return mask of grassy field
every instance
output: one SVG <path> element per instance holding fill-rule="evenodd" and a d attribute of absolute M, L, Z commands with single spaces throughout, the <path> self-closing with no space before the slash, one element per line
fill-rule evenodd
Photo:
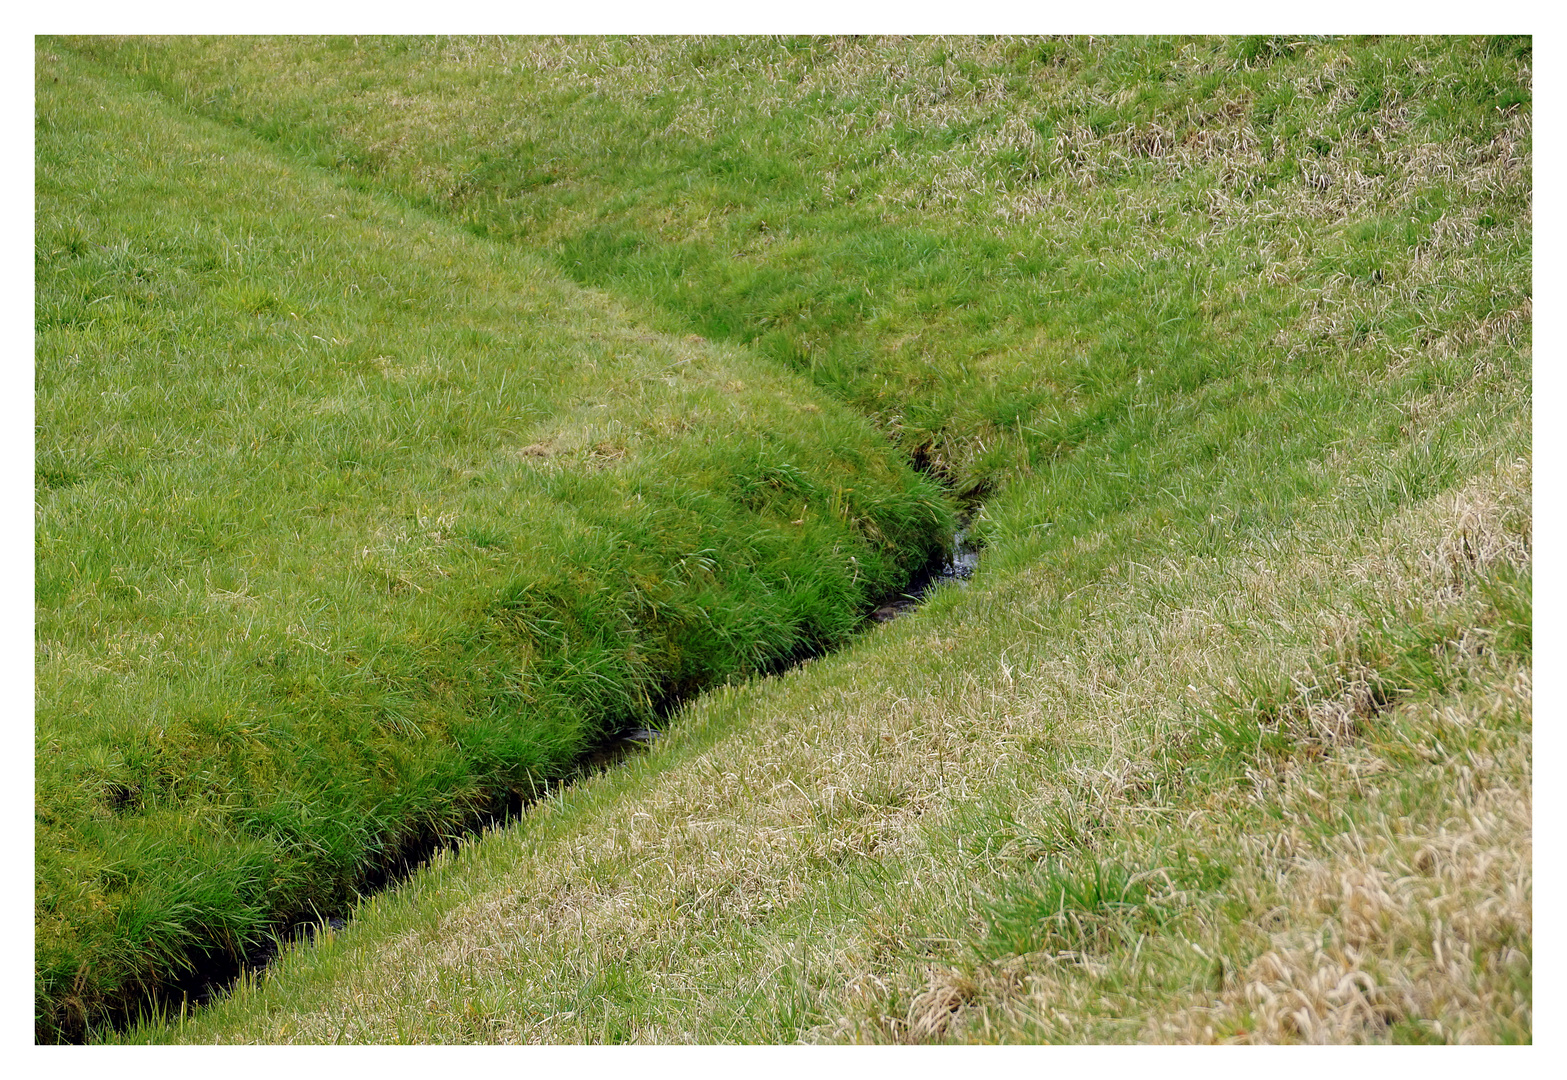
<path fill-rule="evenodd" d="M 899 552 L 928 553 L 950 514 L 906 463 L 917 463 L 972 505 L 986 553 L 974 583 L 809 664 L 688 699 L 659 747 L 627 768 L 551 794 L 509 828 L 463 846 L 201 1015 L 124 1032 L 131 1041 L 1526 1041 L 1531 1038 L 1531 56 L 1529 39 L 342 40 L 84 39 L 42 45 L 39 100 L 72 94 L 101 63 L 112 114 L 75 99 L 59 169 L 100 170 L 77 189 L 116 190 L 155 114 L 187 141 L 140 157 L 166 165 L 220 155 L 269 196 L 286 175 L 387 224 L 343 238 L 308 210 L 276 235 L 349 262 L 374 235 L 397 254 L 507 270 L 535 298 L 528 339 L 620 331 L 643 425 L 614 468 L 696 478 L 701 518 L 730 502 L 741 535 L 764 519 L 778 540 L 729 579 L 741 613 L 763 565 L 821 564 L 843 534 L 895 585 Z M 547 416 L 468 445 L 467 469 L 483 474 L 502 447 L 563 446 L 578 454 L 530 503 L 577 509 L 605 428 L 594 427 L 609 359 L 566 390 L 535 374 L 561 347 L 511 352 Z M 125 595 L 102 614 L 44 589 L 48 529 L 40 525 L 40 732 L 47 701 L 148 703 L 150 679 L 54 691 L 54 642 L 154 631 Z M 811 499 L 777 460 L 737 468 L 732 429 L 678 452 L 659 382 L 689 352 L 708 371 L 712 426 L 815 421 L 790 447 Z M 377 557 L 376 580 L 417 582 L 460 641 L 490 643 L 503 616 L 459 620 L 444 590 L 516 599 L 505 557 L 441 585 L 429 534 Z M 316 663 L 315 714 L 339 724 L 345 754 L 369 741 L 362 641 L 405 633 L 409 606 L 363 606 L 363 639 Z M 249 392 L 289 400 L 313 334 L 348 342 L 350 330 L 295 328 L 304 279 L 345 287 L 369 275 L 300 272 L 297 254 L 266 288 L 278 306 L 238 321 L 290 338 Z M 280 559 L 264 591 L 227 579 L 271 519 L 217 514 L 206 527 L 244 547 L 210 549 L 200 595 L 321 595 Z M 82 268 L 73 294 L 68 215 L 45 213 L 50 171 L 40 127 L 40 335 L 48 341 L 46 265 L 62 264 L 59 312 L 85 311 L 107 266 Z M 101 364 L 73 407 L 38 411 L 116 435 L 118 400 Z M 572 540 L 560 558 L 607 572 L 604 619 L 638 602 L 636 571 Z M 97 477 L 108 452 L 40 437 L 40 476 Z M 395 398 L 403 424 L 437 425 L 445 385 L 430 377 Z M 444 473 L 410 469 L 374 506 L 437 502 Z M 243 459 L 216 475 L 264 488 L 280 517 L 319 495 L 283 491 Z M 811 507 L 863 493 L 865 472 L 883 487 L 816 540 Z M 626 561 L 684 556 L 651 528 L 626 536 Z M 174 340 L 203 308 L 177 293 L 159 308 Z M 237 723 L 202 735 L 231 754 L 267 743 Z M 421 333 L 465 339 L 437 291 Z M 164 674 L 157 687 L 211 710 L 212 688 Z M 663 646 L 670 694 L 691 690 L 678 643 Z M 505 329 L 468 340 L 467 368 L 489 365 Z M 493 695 L 442 699 L 453 731 Z M 342 545 L 325 531 L 295 553 L 306 568 Z M 724 671 L 765 670 L 788 650 L 741 654 Z M 822 639 L 842 639 L 867 594 L 856 594 Z M 234 397 L 245 376 L 224 371 L 207 393 Z M 137 135 L 95 144 L 81 133 L 113 124 Z M 62 805 L 59 820 L 85 830 L 84 801 Z M 190 229 L 161 197 L 151 218 Z M 407 271 L 427 291 L 446 267 Z M 77 314 L 84 341 L 112 332 Z M 311 627 L 308 603 L 277 625 Z"/>
<path fill-rule="evenodd" d="M 872 418 L 966 493 L 1077 448 L 1129 409 L 1244 372 L 1258 378 L 1362 342 L 1425 353 L 1455 302 L 1477 319 L 1513 311 L 1527 298 L 1515 282 L 1462 299 L 1423 279 L 1433 243 L 1474 244 L 1477 254 L 1517 246 L 1530 191 L 1515 170 L 1529 122 L 1528 40 L 1457 41 L 873 39 L 423 40 L 122 40 L 90 43 L 149 89 L 251 131 L 289 153 L 403 196 L 484 236 L 537 248 L 573 278 L 637 299 L 663 328 L 748 343 L 758 354 L 803 371 Z M 1484 191 L 1452 183 L 1460 170 Z"/>

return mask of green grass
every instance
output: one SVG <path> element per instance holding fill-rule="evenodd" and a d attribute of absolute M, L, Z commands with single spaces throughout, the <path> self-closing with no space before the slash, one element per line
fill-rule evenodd
<path fill-rule="evenodd" d="M 1527 1041 L 1530 1037 L 1530 635 L 1531 55 L 1527 39 L 1233 39 L 71 40 L 42 47 L 114 68 L 144 106 L 207 119 L 200 131 L 397 219 L 464 253 L 458 265 L 517 264 L 560 299 L 531 332 L 565 335 L 589 300 L 556 277 L 605 290 L 638 358 L 640 415 L 668 418 L 653 392 L 688 351 L 705 357 L 715 416 L 732 383 L 771 388 L 761 432 L 798 416 L 813 381 L 981 510 L 972 527 L 987 549 L 975 583 L 805 666 L 689 698 L 650 757 L 551 798 L 358 909 L 349 931 L 295 950 L 202 1016 L 133 1028 L 128 1041 Z M 940 505 L 854 424 L 770 458 L 715 423 L 716 441 L 648 421 L 621 447 L 583 411 L 558 410 L 505 438 L 552 484 L 528 506 L 570 504 L 619 448 L 614 470 L 702 477 L 707 454 L 727 456 L 711 497 L 672 502 L 700 521 L 736 502 L 784 533 L 769 555 L 790 573 L 819 511 L 870 472 L 913 503 L 876 499 L 845 527 L 872 550 L 924 549 Z M 590 625 L 629 610 L 682 610 L 643 585 L 643 553 L 698 551 L 627 527 L 619 509 L 588 524 L 624 532 L 625 547 L 574 537 L 563 549 L 619 574 L 601 595 L 497 573 L 485 627 Z M 411 528 L 377 562 L 378 580 L 441 590 L 442 546 Z M 294 282 L 223 295 L 258 324 L 291 326 Z M 95 454 L 40 444 L 40 477 L 94 476 Z M 362 651 L 320 664 L 315 701 L 337 709 Z M 496 516 L 477 520 L 464 543 L 498 560 L 513 541 Z M 61 226 L 43 248 L 87 256 L 90 228 Z M 616 368 L 597 352 L 580 391 L 598 404 Z M 662 654 L 673 692 L 691 689 L 680 637 Z M 93 616 L 40 600 L 40 619 L 83 628 Z M 566 655 L 556 672 L 571 701 L 592 696 Z M 518 354 L 515 381 L 561 349 Z M 239 564 L 237 548 L 208 555 L 214 575 Z M 864 446 L 841 463 L 812 447 Z M 405 421 L 428 423 L 429 393 Z"/>
<path fill-rule="evenodd" d="M 566 274 L 638 301 L 664 328 L 738 342 L 809 376 L 877 422 L 962 492 L 981 492 L 1083 444 L 1121 416 L 1245 372 L 1258 379 L 1322 366 L 1368 342 L 1421 357 L 1411 378 L 1451 379 L 1428 347 L 1457 297 L 1422 274 L 1422 254 L 1456 233 L 1495 266 L 1527 243 L 1528 188 L 1482 167 L 1472 190 L 1444 180 L 1451 168 L 1479 165 L 1530 102 L 1517 45 L 1474 39 L 1296 40 L 807 40 L 740 39 L 399 41 L 339 40 L 122 40 L 79 43 L 174 99 L 274 140 L 280 148 L 438 212 L 490 239 L 521 243 L 552 256 Z M 1516 281 L 1474 294 L 1473 319 L 1517 309 L 1527 294 Z"/>
<path fill-rule="evenodd" d="M 771 669 L 840 643 L 859 626 L 865 610 L 947 542 L 953 514 L 940 490 L 899 461 L 871 429 L 798 379 L 729 349 L 650 334 L 526 256 L 481 243 L 454 226 L 344 187 L 319 170 L 277 162 L 250 139 L 185 116 L 69 56 L 39 61 L 37 308 L 38 1036 L 73 1035 L 149 993 L 202 954 L 239 954 L 283 922 L 344 903 L 367 876 L 422 843 L 567 773 L 583 750 L 620 728 L 657 723 L 669 702 L 735 675 Z"/>
<path fill-rule="evenodd" d="M 202 1016 L 128 1032 L 133 1042 L 434 1042 L 1145 1041 L 1165 1039 L 1506 1041 L 1529 1037 L 1528 865 L 1528 653 L 1499 646 L 1528 589 L 1504 588 L 1528 531 L 1514 477 L 1501 476 L 1515 542 L 1474 566 L 1439 564 L 1449 532 L 1494 479 L 1393 513 L 1331 510 L 1219 559 L 1150 558 L 1138 574 L 1004 576 L 949 592 L 922 611 L 798 671 L 696 699 L 651 758 L 553 797 L 506 832 L 472 844 L 361 908 L 346 933 L 297 951 Z M 1368 980 L 1371 1013 L 1313 993 L 1322 972 Z M 1440 645 L 1462 678 L 1432 679 L 1399 659 L 1418 640 Z M 1216 743 L 1215 720 L 1256 727 L 1260 718 L 1282 739 Z M 1360 687 L 1381 683 L 1393 705 L 1359 712 Z M 1244 681 L 1296 687 L 1266 700 Z M 1116 554 L 1148 557 L 1148 545 L 1128 536 Z M 1359 720 L 1350 731 L 1330 723 L 1338 703 Z M 1420 596 L 1442 610 L 1434 619 L 1406 605 Z M 1316 1026 L 1288 1028 L 1296 1008 Z M 1254 982 L 1276 998 L 1247 997 Z"/>
<path fill-rule="evenodd" d="M 1146 874 L 1132 871 L 1117 863 L 1092 862 L 1080 868 L 1064 867 L 1048 861 L 1035 875 L 1010 882 L 1011 892 L 989 912 L 986 946 L 1002 956 L 1026 954 L 1046 949 L 1063 949 L 1080 952 L 1104 951 L 1109 943 L 1106 935 L 1116 934 L 1120 943 L 1154 927 L 1161 921 L 1155 892 L 1148 886 Z"/>

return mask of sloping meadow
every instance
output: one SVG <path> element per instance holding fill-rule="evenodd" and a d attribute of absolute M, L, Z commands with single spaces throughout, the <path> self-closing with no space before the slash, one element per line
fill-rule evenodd
<path fill-rule="evenodd" d="M 1530 531 L 1526 412 L 1479 425 L 1451 415 L 1432 420 L 1466 427 L 1468 482 L 1404 506 L 1347 498 L 1206 555 L 1155 511 L 1114 520 L 1096 543 L 1065 543 L 1025 572 L 980 577 L 833 654 L 772 677 L 698 696 L 650 756 L 555 792 L 505 830 L 464 845 L 359 907 L 349 927 L 292 950 L 208 1010 L 126 1032 L 124 1041 L 201 1043 L 1358 1042 L 1512 1042 L 1531 1038 Z M 1363 457 L 1327 462 L 1342 490 L 1354 487 Z"/>
<path fill-rule="evenodd" d="M 333 541 L 357 519 L 360 574 L 403 626 L 450 617 L 440 648 L 409 645 L 310 583 L 318 551 L 265 579 L 251 543 L 210 549 L 185 570 L 184 627 L 219 610 L 242 642 L 249 603 L 297 597 L 279 635 L 289 667 L 212 668 L 378 730 L 415 715 L 404 701 L 450 703 L 450 730 L 508 714 L 523 669 L 555 680 L 561 717 L 612 683 L 581 673 L 578 628 L 614 609 L 666 627 L 667 692 L 698 686 L 683 591 L 661 592 L 641 553 L 670 550 L 668 577 L 724 572 L 717 539 L 659 547 L 651 481 L 619 490 L 599 517 L 585 485 L 699 474 L 722 453 L 740 461 L 679 507 L 726 519 L 732 498 L 801 544 L 835 515 L 863 549 L 822 544 L 855 585 L 880 550 L 928 550 L 943 511 L 858 432 L 768 457 L 790 425 L 850 423 L 785 378 L 792 371 L 857 411 L 958 495 L 985 498 L 970 530 L 987 549 L 973 583 L 817 662 L 690 699 L 650 756 L 532 804 L 514 827 L 462 847 L 198 1016 L 124 1032 L 133 1041 L 904 1041 L 1131 1040 L 1499 1041 L 1530 1038 L 1532 55 L 1528 38 L 1216 39 L 71 39 L 41 53 L 97 58 L 146 96 L 266 141 L 282 175 L 339 177 L 330 201 L 284 219 L 312 259 L 374 207 L 378 230 L 424 249 L 417 272 L 332 273 L 342 309 L 441 330 L 463 311 L 457 342 L 398 352 L 375 326 L 327 326 L 292 262 L 259 292 L 221 283 L 231 340 L 277 335 L 269 378 L 323 411 L 380 391 L 387 443 L 323 444 L 311 491 L 280 496 L 275 469 L 248 503 L 192 500 L 180 543 L 219 543 L 239 520 Z M 40 602 L 41 673 L 66 625 L 103 669 L 68 700 L 97 712 L 123 679 L 147 703 L 168 655 L 136 619 L 150 580 L 98 549 L 94 581 L 113 617 L 59 592 Z M 40 223 L 40 259 L 81 269 L 58 311 L 100 335 L 170 273 L 142 257 L 114 264 L 66 217 Z M 39 444 L 43 505 L 132 471 L 119 444 L 136 388 L 95 376 L 96 440 Z M 452 450 L 389 515 L 354 485 L 385 484 L 409 429 L 445 439 L 463 387 L 496 410 L 531 401 L 467 458 Z M 570 588 L 456 489 L 489 469 L 528 478 L 526 512 L 560 525 Z M 516 266 L 539 308 L 526 335 L 445 298 L 440 276 Z M 237 455 L 280 452 L 244 370 L 217 406 Z M 263 753 L 277 726 L 198 709 L 229 753 Z M 611 293 L 639 325 L 551 280 L 542 267 Z M 139 130 L 111 145 L 96 191 L 138 154 Z M 209 443 L 139 441 L 170 468 Z M 474 658 L 468 684 L 433 670 L 447 648 Z M 684 395 L 687 435 L 664 432 L 663 394 Z M 224 799 L 205 760 L 169 775 Z M 614 567 L 602 595 L 582 585 L 586 564 Z M 853 470 L 812 448 L 866 446 Z M 130 805 L 115 786 L 95 805 L 102 821 Z M 752 390 L 777 385 L 757 423 L 747 427 Z M 329 387 L 322 356 L 359 370 Z M 471 589 L 473 619 L 437 599 Z"/>
<path fill-rule="evenodd" d="M 651 333 L 535 260 L 276 156 L 250 138 L 191 117 L 44 43 L 37 60 L 36 996 L 39 1039 L 71 1038 L 166 988 L 191 964 L 240 955 L 288 921 L 341 905 L 411 848 L 538 792 L 616 730 L 657 723 L 671 700 L 734 675 L 771 669 L 844 640 L 871 606 L 947 543 L 954 517 L 945 497 L 860 420 L 795 376 L 727 347 Z"/>

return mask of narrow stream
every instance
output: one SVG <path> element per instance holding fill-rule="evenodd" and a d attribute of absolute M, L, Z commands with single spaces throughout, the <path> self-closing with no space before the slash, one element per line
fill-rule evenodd
<path fill-rule="evenodd" d="M 953 537 L 952 554 L 944 559 L 934 560 L 916 573 L 903 593 L 878 607 L 868 617 L 875 622 L 887 622 L 913 610 L 938 586 L 951 582 L 966 582 L 972 575 L 979 562 L 979 549 L 969 543 L 968 529 L 961 527 Z"/>
<path fill-rule="evenodd" d="M 477 815 L 460 835 L 432 835 L 412 841 L 386 866 L 372 872 L 358 891 L 358 898 L 345 908 L 316 913 L 314 918 L 296 921 L 281 929 L 273 938 L 251 949 L 241 958 L 201 953 L 189 956 L 190 966 L 181 978 L 171 980 L 150 1004 L 151 1011 L 172 1017 L 206 1005 L 229 990 L 245 972 L 260 972 L 270 965 L 286 946 L 309 941 L 324 931 L 345 929 L 357 903 L 405 881 L 440 852 L 455 850 L 463 841 L 506 826 L 549 790 L 627 763 L 635 754 L 644 753 L 662 736 L 660 731 L 640 727 L 618 733 L 584 754 L 570 776 L 548 784 L 533 798 L 514 797 L 491 812 Z M 966 583 L 978 565 L 980 550 L 970 543 L 966 526 L 954 535 L 951 554 L 931 561 L 915 573 L 905 589 L 867 613 L 867 624 L 885 623 L 913 611 L 935 588 L 950 582 Z M 671 713 L 681 702 L 670 702 Z M 123 1028 L 125 1022 L 114 1022 L 114 1028 Z"/>

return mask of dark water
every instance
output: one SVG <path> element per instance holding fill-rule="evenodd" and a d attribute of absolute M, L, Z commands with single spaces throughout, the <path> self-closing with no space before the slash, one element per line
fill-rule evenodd
<path fill-rule="evenodd" d="M 979 562 L 979 549 L 969 543 L 967 529 L 961 529 L 954 535 L 951 556 L 934 560 L 916 573 L 903 593 L 877 607 L 868 617 L 875 622 L 887 622 L 915 609 L 931 591 L 941 585 L 952 582 L 964 583 L 971 577 Z"/>

